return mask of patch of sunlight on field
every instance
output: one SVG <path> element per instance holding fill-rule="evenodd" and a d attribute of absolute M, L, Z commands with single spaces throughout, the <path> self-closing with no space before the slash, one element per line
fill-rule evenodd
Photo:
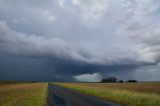
<path fill-rule="evenodd" d="M 102 83 L 104 84 L 100 83 L 54 83 L 61 86 L 63 86 L 70 89 L 79 91 L 80 92 L 94 96 L 95 96 L 115 102 L 129 106 L 160 106 L 160 83 Z"/>
<path fill-rule="evenodd" d="M 47 83 L 20 83 L 16 84 L 6 84 L 0 85 L 0 106 L 44 106 L 46 104 L 47 88 Z"/>

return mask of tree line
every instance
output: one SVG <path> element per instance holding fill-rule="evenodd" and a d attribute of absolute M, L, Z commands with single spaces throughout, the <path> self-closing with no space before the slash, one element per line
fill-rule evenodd
<path fill-rule="evenodd" d="M 117 77 L 108 77 L 106 78 L 101 80 L 100 83 L 113 83 L 117 82 L 121 83 L 126 82 L 131 83 L 135 83 L 139 81 L 135 80 L 129 80 L 125 81 L 121 80 L 117 80 Z"/>

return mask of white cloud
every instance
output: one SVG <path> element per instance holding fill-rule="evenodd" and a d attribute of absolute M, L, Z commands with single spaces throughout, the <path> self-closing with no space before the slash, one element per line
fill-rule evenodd
<path fill-rule="evenodd" d="M 103 18 L 108 9 L 107 10 L 108 4 L 108 0 L 99 0 L 101 1 L 97 0 L 87 0 L 89 1 L 83 0 L 72 0 L 73 5 L 77 7 L 78 9 L 79 10 L 80 10 L 81 17 L 84 22 L 84 24 L 89 25 L 89 26 L 96 25 L 101 19 L 102 18 Z"/>
<path fill-rule="evenodd" d="M 75 5 L 80 5 L 81 4 L 81 0 L 72 0 L 72 3 Z"/>
<path fill-rule="evenodd" d="M 88 74 L 84 74 L 72 77 L 77 81 L 82 82 L 98 82 L 102 80 L 102 75 L 100 73 L 96 73 L 90 74 L 86 73 Z"/>
<path fill-rule="evenodd" d="M 160 41 L 159 36 L 160 38 L 159 25 L 160 21 L 159 20 L 157 14 L 159 14 L 158 10 L 160 9 L 159 7 L 159 3 L 157 0 L 156 2 L 152 0 L 142 0 L 140 1 L 138 0 L 133 1 L 129 1 L 124 4 L 124 8 L 125 6 L 126 10 L 122 11 L 122 13 L 124 18 L 119 25 L 119 27 L 117 30 L 117 34 L 122 34 L 127 36 L 135 42 L 134 46 L 131 49 L 136 56 L 138 61 L 146 62 L 151 63 L 155 63 L 159 62 L 160 56 L 160 48 L 159 44 Z M 125 18 L 125 17 L 129 17 L 130 18 Z"/>
<path fill-rule="evenodd" d="M 60 7 L 64 7 L 66 2 L 65 0 L 59 0 L 59 5 Z"/>

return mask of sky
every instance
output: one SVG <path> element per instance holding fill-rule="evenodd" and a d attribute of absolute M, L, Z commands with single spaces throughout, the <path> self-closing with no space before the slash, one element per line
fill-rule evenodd
<path fill-rule="evenodd" d="M 120 80 L 135 79 L 139 81 L 160 81 L 160 4 L 160 0 L 13 0 L 0 0 L 0 80 L 11 80 L 34 81 L 65 81 L 96 82 L 109 76 L 115 76 Z"/>

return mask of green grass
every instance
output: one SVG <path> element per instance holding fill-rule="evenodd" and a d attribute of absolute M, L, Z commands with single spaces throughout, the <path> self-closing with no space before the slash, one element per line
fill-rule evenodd
<path fill-rule="evenodd" d="M 44 106 L 46 104 L 47 88 L 47 83 L 19 83 L 15 84 L 4 84 L 0 86 L 0 106 Z"/>
<path fill-rule="evenodd" d="M 55 83 L 58 85 L 74 90 L 76 90 L 83 93 L 90 95 L 99 97 L 105 99 L 109 100 L 122 104 L 129 106 L 160 106 L 160 98 L 159 89 L 156 89 L 160 87 L 160 83 L 140 83 L 130 84 L 126 83 L 120 84 L 116 83 L 108 84 L 90 83 Z M 154 91 L 149 90 L 149 88 L 152 89 L 154 89 Z M 155 91 L 156 90 L 158 91 Z"/>

